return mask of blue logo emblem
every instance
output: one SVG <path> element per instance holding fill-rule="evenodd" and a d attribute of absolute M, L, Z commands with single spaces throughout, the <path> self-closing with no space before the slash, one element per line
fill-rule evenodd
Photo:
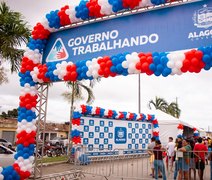
<path fill-rule="evenodd" d="M 57 38 L 55 42 L 47 57 L 46 62 L 60 61 L 65 60 L 69 57 L 69 55 L 65 47 L 61 38 Z"/>
<path fill-rule="evenodd" d="M 127 129 L 124 127 L 115 127 L 115 143 L 118 144 L 125 144 L 127 140 L 126 137 L 127 133 Z"/>

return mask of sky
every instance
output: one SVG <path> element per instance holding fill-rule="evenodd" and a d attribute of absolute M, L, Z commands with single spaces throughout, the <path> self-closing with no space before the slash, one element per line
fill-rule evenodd
<path fill-rule="evenodd" d="M 179 76 L 179 75 L 164 77 L 149 76 L 145 74 L 140 75 L 141 80 L 140 83 L 141 87 L 140 91 L 141 101 L 141 113 L 146 114 L 150 112 L 148 105 L 149 101 L 153 99 L 154 100 L 156 96 L 163 98 L 169 103 L 177 101 L 182 112 L 180 119 L 197 127 L 212 130 L 212 102 L 211 104 L 212 96 L 212 82 L 211 84 L 212 71 L 205 71 L 203 70 L 197 74 L 186 73 Z M 113 78 L 102 78 L 100 82 L 96 84 L 93 90 L 95 96 L 95 100 L 92 106 L 97 106 L 106 109 L 110 109 L 118 111 L 125 111 L 138 113 L 138 75 L 129 75 L 127 76 L 120 76 Z M 32 29 L 44 16 L 52 10 L 59 9 L 65 5 L 69 5 L 77 0 L 62 0 L 58 1 L 54 0 L 35 0 L 37 1 L 21 0 L 17 1 L 13 0 L 5 0 L 12 10 L 20 12 L 23 14 L 25 20 L 28 22 Z M 64 83 L 56 83 L 51 87 L 49 89 L 48 105 L 47 114 L 47 121 L 56 122 L 62 122 L 69 121 L 70 112 L 70 104 L 60 95 L 67 90 L 67 89 Z M 0 112 L 6 111 L 18 107 L 19 103 L 19 97 L 21 89 L 19 83 L 19 79 L 18 75 L 14 73 L 15 74 L 8 74 L 9 78 L 9 83 L 0 86 Z M 86 91 L 84 93 L 85 99 L 87 96 Z M 85 103 L 85 101 L 81 101 L 80 103 Z"/>

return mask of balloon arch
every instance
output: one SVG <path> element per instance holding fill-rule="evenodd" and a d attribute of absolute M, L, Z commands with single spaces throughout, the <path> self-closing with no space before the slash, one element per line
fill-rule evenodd
<path fill-rule="evenodd" d="M 87 1 L 82 1 L 76 6 L 70 6 L 66 5 L 59 10 L 52 11 L 45 16 L 45 18 L 34 27 L 32 34 L 23 58 L 19 75 L 20 77 L 20 84 L 22 88 L 20 98 L 18 113 L 17 144 L 17 152 L 15 156 L 15 163 L 11 166 L 0 168 L 0 179 L 27 179 L 31 174 L 33 167 L 36 131 L 36 115 L 35 110 L 37 103 L 37 88 L 36 84 L 55 82 L 60 80 L 65 81 L 73 81 L 85 79 L 91 80 L 95 78 L 122 75 L 126 76 L 132 74 L 144 73 L 157 76 L 180 75 L 187 72 L 198 73 L 203 69 L 208 70 L 212 67 L 212 46 L 202 47 L 184 52 L 171 53 L 163 52 L 145 53 L 141 52 L 125 53 L 115 55 L 110 57 L 108 56 L 100 57 L 78 62 L 75 64 L 71 62 L 54 62 L 43 64 L 40 63 L 42 54 L 47 42 L 50 33 L 62 27 L 93 18 L 99 18 L 113 14 L 125 10 L 130 10 L 145 7 L 159 5 L 167 2 L 164 0 L 144 0 L 146 1 L 136 0 L 133 1 L 129 0 L 91 0 Z"/>

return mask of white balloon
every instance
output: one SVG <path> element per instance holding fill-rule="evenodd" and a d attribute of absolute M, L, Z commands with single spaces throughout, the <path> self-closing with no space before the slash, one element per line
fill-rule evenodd
<path fill-rule="evenodd" d="M 0 180 L 3 180 L 4 178 L 4 177 L 1 173 L 0 175 Z"/>
<path fill-rule="evenodd" d="M 168 61 L 167 66 L 167 67 L 172 68 L 174 68 L 174 62 L 172 61 Z"/>
<path fill-rule="evenodd" d="M 0 167 L 0 173 L 4 170 L 2 169 L 4 168 Z"/>
<path fill-rule="evenodd" d="M 124 68 L 128 68 L 128 66 L 127 61 L 123 61 L 122 64 L 123 69 Z"/>
<path fill-rule="evenodd" d="M 178 60 L 178 61 L 175 62 L 175 67 L 179 69 L 181 68 L 183 64 L 182 63 L 182 62 Z"/>

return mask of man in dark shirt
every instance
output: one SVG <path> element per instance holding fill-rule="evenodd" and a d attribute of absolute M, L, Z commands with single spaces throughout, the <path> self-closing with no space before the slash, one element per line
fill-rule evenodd
<path fill-rule="evenodd" d="M 155 144 L 156 144 L 154 148 L 153 147 L 154 159 L 154 163 L 155 175 L 155 179 L 158 179 L 158 171 L 159 169 L 162 173 L 163 180 L 166 180 L 166 175 L 165 168 L 163 160 L 163 151 L 166 151 L 164 150 L 166 149 L 162 148 L 160 140 L 156 140 Z"/>

